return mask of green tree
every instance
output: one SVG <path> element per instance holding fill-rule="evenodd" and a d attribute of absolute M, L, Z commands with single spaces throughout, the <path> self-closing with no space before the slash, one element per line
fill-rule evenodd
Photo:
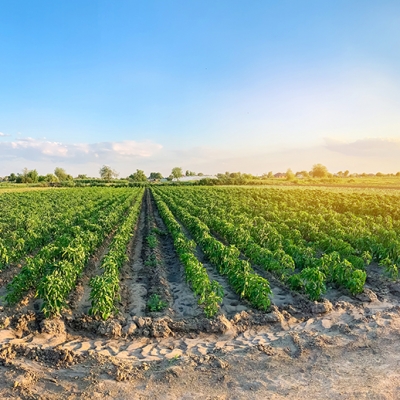
<path fill-rule="evenodd" d="M 151 172 L 149 178 L 149 179 L 154 180 L 158 180 L 163 179 L 163 177 L 161 173 L 159 172 Z"/>
<path fill-rule="evenodd" d="M 308 178 L 309 176 L 309 172 L 308 172 L 304 170 L 300 171 L 299 171 L 295 173 L 295 177 L 298 178 Z"/>
<path fill-rule="evenodd" d="M 48 174 L 44 177 L 44 181 L 47 182 L 58 182 L 59 180 L 57 176 L 53 174 L 50 173 Z"/>
<path fill-rule="evenodd" d="M 109 166 L 105 165 L 104 165 L 100 168 L 99 173 L 102 179 L 109 181 L 113 179 L 113 178 L 117 178 L 119 174 Z"/>
<path fill-rule="evenodd" d="M 295 177 L 295 175 L 291 169 L 289 168 L 286 172 L 286 179 L 289 180 L 293 180 Z"/>
<path fill-rule="evenodd" d="M 323 178 L 328 176 L 328 171 L 326 167 L 324 165 L 320 164 L 314 164 L 312 170 L 312 176 L 318 178 Z"/>
<path fill-rule="evenodd" d="M 147 178 L 143 170 L 141 170 L 137 169 L 136 172 L 130 175 L 129 178 L 136 182 L 146 182 L 147 180 Z"/>
<path fill-rule="evenodd" d="M 64 181 L 68 180 L 68 175 L 64 169 L 59 167 L 56 167 L 54 171 L 54 175 L 58 178 L 59 181 Z"/>
<path fill-rule="evenodd" d="M 39 180 L 39 175 L 36 169 L 29 171 L 26 176 L 27 176 L 27 181 L 29 180 L 30 183 L 37 183 Z"/>
<path fill-rule="evenodd" d="M 21 178 L 22 176 L 21 182 L 23 183 L 27 183 L 28 181 L 28 175 L 29 171 L 27 167 L 25 167 L 24 169 L 23 167 Z"/>
<path fill-rule="evenodd" d="M 182 168 L 178 167 L 174 167 L 172 170 L 171 174 L 173 178 L 177 179 L 178 181 L 183 175 Z"/>

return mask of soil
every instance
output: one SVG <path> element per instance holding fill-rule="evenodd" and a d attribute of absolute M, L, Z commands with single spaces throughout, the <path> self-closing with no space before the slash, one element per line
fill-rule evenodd
<path fill-rule="evenodd" d="M 224 286 L 225 298 L 218 316 L 211 320 L 205 318 L 197 301 L 185 279 L 184 270 L 174 249 L 173 243 L 150 195 L 146 193 L 135 230 L 127 250 L 128 260 L 121 270 L 121 297 L 118 315 L 105 322 L 88 317 L 89 298 L 88 283 L 91 277 L 100 273 L 101 260 L 107 252 L 112 235 L 108 237 L 89 262 L 84 274 L 69 299 L 70 308 L 61 317 L 45 320 L 32 293 L 25 298 L 22 304 L 12 307 L 0 306 L 0 398 L 45 399 L 77 399 L 94 398 L 119 399 L 400 399 L 400 284 L 387 279 L 378 265 L 368 267 L 368 278 L 364 293 L 355 297 L 334 287 L 329 289 L 323 301 L 317 303 L 291 291 L 271 275 L 255 269 L 269 280 L 274 294 L 273 306 L 266 312 L 255 311 L 234 293 L 198 247 L 195 253 L 206 268 L 211 279 L 216 279 Z M 148 302 L 151 294 L 157 294 L 166 306 L 157 312 L 149 311 Z M 3 293 L 8 274 L 4 271 L 1 276 Z M 153 234 L 157 240 L 152 246 L 146 238 Z"/>

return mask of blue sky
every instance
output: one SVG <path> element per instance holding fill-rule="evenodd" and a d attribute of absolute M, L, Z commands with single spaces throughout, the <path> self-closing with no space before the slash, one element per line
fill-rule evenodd
<path fill-rule="evenodd" d="M 82 173 L 96 176 L 101 165 L 109 164 L 124 176 L 138 169 L 168 173 L 175 166 L 206 173 L 213 173 L 238 170 L 258 174 L 268 171 L 310 169 L 314 163 L 322 162 L 332 171 L 348 169 L 360 172 L 397 172 L 400 168 L 400 3 L 396 1 L 189 1 L 100 1 L 92 0 L 46 1 L 8 0 L 0 3 L 0 176 L 19 171 L 24 167 L 37 168 L 41 174 L 60 166 L 73 174 Z"/>

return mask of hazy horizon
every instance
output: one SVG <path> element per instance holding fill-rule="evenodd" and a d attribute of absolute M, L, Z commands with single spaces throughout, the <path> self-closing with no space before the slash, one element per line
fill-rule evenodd
<path fill-rule="evenodd" d="M 62 2 L 42 1 L 15 1 L 3 4 L 0 16 L 1 79 L 0 102 L 0 176 L 21 172 L 22 168 L 37 169 L 42 175 L 62 166 L 71 175 L 84 174 L 97 177 L 100 166 L 107 163 L 125 177 L 140 168 L 148 174 L 153 171 L 168 175 L 174 166 L 206 174 L 240 171 L 259 175 L 269 171 L 310 170 L 313 164 L 322 163 L 332 172 L 348 169 L 352 172 L 398 172 L 400 168 L 400 3 L 395 1 L 324 1 L 258 1 L 251 4 L 243 1 L 197 2 L 172 1 L 112 2 L 91 0 Z"/>

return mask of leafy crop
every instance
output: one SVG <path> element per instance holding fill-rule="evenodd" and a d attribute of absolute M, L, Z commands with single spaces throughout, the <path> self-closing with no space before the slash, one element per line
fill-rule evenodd
<path fill-rule="evenodd" d="M 161 300 L 158 294 L 152 294 L 149 298 L 147 304 L 149 311 L 154 312 L 162 311 L 163 309 L 167 307 L 168 303 L 164 302 L 166 301 Z"/>
<path fill-rule="evenodd" d="M 194 251 L 196 244 L 194 241 L 188 240 L 183 232 L 182 228 L 166 204 L 161 198 L 157 192 L 153 192 L 154 197 L 160 214 L 173 238 L 175 247 L 180 260 L 184 266 L 186 279 L 190 284 L 195 294 L 199 296 L 198 303 L 204 307 L 204 312 L 207 317 L 212 317 L 219 311 L 219 305 L 222 301 L 224 295 L 222 286 L 218 282 L 210 280 L 206 270 L 200 261 L 195 256 Z"/>
<path fill-rule="evenodd" d="M 204 252 L 222 275 L 226 275 L 228 281 L 234 290 L 242 297 L 246 298 L 253 306 L 262 310 L 266 310 L 270 305 L 270 299 L 271 291 L 268 280 L 256 274 L 253 270 L 248 262 L 239 258 L 240 251 L 235 246 L 226 246 L 211 235 L 208 226 L 198 218 L 190 214 L 187 210 L 178 204 L 184 200 L 173 199 L 164 192 L 160 191 L 165 202 L 183 223 L 193 236 Z"/>
<path fill-rule="evenodd" d="M 92 304 L 89 313 L 95 316 L 98 316 L 105 320 L 111 316 L 116 310 L 115 303 L 119 298 L 119 270 L 127 260 L 127 246 L 132 235 L 139 213 L 144 190 L 139 188 L 133 205 L 130 209 L 127 216 L 115 235 L 111 243 L 107 254 L 102 261 L 101 266 L 104 270 L 103 274 L 92 278 L 90 282 L 91 290 L 90 297 Z"/>

